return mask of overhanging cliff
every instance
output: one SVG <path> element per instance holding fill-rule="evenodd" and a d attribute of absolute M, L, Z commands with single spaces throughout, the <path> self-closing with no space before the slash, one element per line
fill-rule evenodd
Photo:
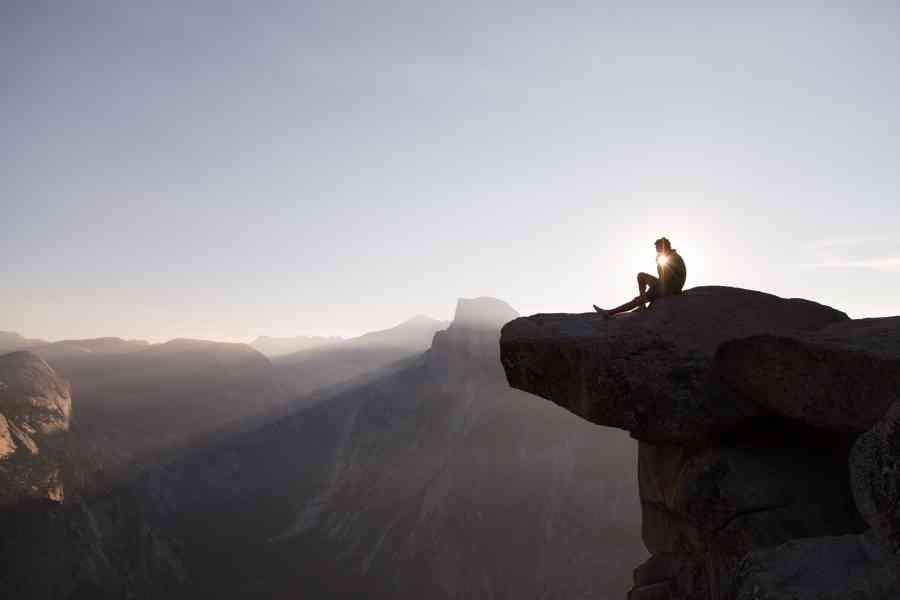
<path fill-rule="evenodd" d="M 890 520 L 886 501 L 860 515 L 850 484 L 849 452 L 856 437 L 876 424 L 900 394 L 900 318 L 851 320 L 844 313 L 813 302 L 733 288 L 705 286 L 662 301 L 649 310 L 617 316 L 546 314 L 516 319 L 502 328 L 501 359 L 511 386 L 544 397 L 595 423 L 627 430 L 640 441 L 639 478 L 644 519 L 643 538 L 653 557 L 636 571 L 630 599 L 673 598 L 782 598 L 788 580 L 815 588 L 821 566 L 815 556 L 867 556 L 847 567 L 847 581 L 871 581 L 870 590 L 895 588 L 891 569 L 884 566 L 890 548 L 876 536 L 860 537 L 871 514 Z M 801 537 L 821 540 L 813 551 L 798 552 L 782 546 Z M 779 572 L 763 566 L 778 548 Z M 858 463 L 873 471 L 870 451 Z M 855 483 L 857 500 L 863 485 Z M 865 479 L 854 471 L 854 482 Z"/>

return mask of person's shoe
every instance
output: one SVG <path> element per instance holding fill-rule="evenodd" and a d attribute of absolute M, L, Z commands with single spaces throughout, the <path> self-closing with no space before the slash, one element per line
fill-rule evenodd
<path fill-rule="evenodd" d="M 607 311 L 601 308 L 594 304 L 593 307 L 597 313 L 601 315 L 606 318 L 609 318 L 609 315 Z"/>

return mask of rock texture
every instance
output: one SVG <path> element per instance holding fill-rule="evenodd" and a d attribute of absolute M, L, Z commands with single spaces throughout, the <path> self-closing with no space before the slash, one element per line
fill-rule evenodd
<path fill-rule="evenodd" d="M 16 446 L 15 442 L 13 439 L 8 422 L 4 415 L 0 414 L 0 460 L 15 452 Z"/>
<path fill-rule="evenodd" d="M 68 430 L 71 407 L 71 397 L 68 383 L 59 377 L 45 361 L 31 352 L 21 351 L 8 354 L 0 357 L 0 410 L 17 425 L 29 433 L 37 431 L 46 434 Z"/>
<path fill-rule="evenodd" d="M 511 386 L 543 396 L 595 423 L 625 429 L 641 440 L 678 443 L 704 443 L 709 437 L 729 430 L 748 417 L 764 414 L 757 405 L 726 394 L 715 379 L 716 353 L 725 342 L 762 334 L 797 334 L 849 319 L 844 313 L 810 301 L 794 299 L 787 300 L 759 292 L 723 287 L 702 287 L 656 303 L 652 310 L 630 313 L 610 319 L 594 314 L 575 315 L 561 314 L 536 315 L 511 322 L 503 330 L 503 363 Z"/>
<path fill-rule="evenodd" d="M 862 515 L 884 543 L 894 562 L 900 566 L 900 400 L 892 405 L 883 418 L 857 440 L 850 458 L 853 492 Z"/>
<path fill-rule="evenodd" d="M 777 547 L 756 551 L 747 556 L 740 565 L 735 585 L 735 600 L 844 600 L 859 599 L 896 600 L 898 596 L 895 572 L 881 543 L 870 534 L 821 537 L 793 540 Z"/>
<path fill-rule="evenodd" d="M 631 599 L 664 598 L 705 599 L 762 598 L 879 598 L 898 591 L 883 557 L 899 555 L 900 489 L 893 431 L 900 418 L 900 408 L 881 419 L 900 391 L 900 318 L 850 320 L 844 313 L 816 303 L 733 288 L 696 288 L 658 303 L 652 309 L 609 318 L 597 315 L 537 315 L 512 321 L 502 331 L 501 359 L 511 386 L 542 396 L 595 423 L 626 429 L 639 440 L 639 477 L 644 541 L 653 556 L 636 570 Z M 815 595 L 831 581 L 816 574 L 843 565 L 849 570 L 846 585 L 834 587 L 836 595 Z M 857 444 L 853 459 L 854 485 L 851 492 L 849 454 L 856 437 L 875 425 Z M 862 537 L 867 523 L 873 526 L 873 533 Z"/>
<path fill-rule="evenodd" d="M 177 556 L 177 550 L 153 526 L 140 500 L 132 490 L 120 489 L 115 494 L 89 500 L 68 498 L 65 504 L 47 503 L 39 507 L 0 511 L 0 591 L 0 596 L 12 599 L 128 599 L 172 598 L 174 590 L 184 583 L 186 577 Z"/>
<path fill-rule="evenodd" d="M 717 372 L 730 395 L 742 403 L 756 403 L 764 410 L 820 428 L 849 433 L 859 433 L 871 427 L 900 395 L 900 317 L 840 321 L 816 331 L 790 335 L 765 335 L 735 340 L 722 345 L 717 354 Z"/>
<path fill-rule="evenodd" d="M 27 351 L 20 351 L 0 356 L 0 484 L 0 508 L 22 502 L 50 500 L 56 502 L 63 500 L 63 486 L 58 462 L 45 448 L 48 437 L 69 430 L 71 407 L 70 385 L 57 375 L 43 359 Z"/>

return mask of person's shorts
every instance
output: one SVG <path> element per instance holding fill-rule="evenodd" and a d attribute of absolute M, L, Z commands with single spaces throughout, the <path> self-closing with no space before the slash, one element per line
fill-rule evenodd
<path fill-rule="evenodd" d="M 663 296 L 661 289 L 659 278 L 650 275 L 650 277 L 648 288 L 646 292 L 646 296 L 649 302 L 653 302 Z M 676 295 L 681 293 L 681 287 L 676 287 L 675 282 L 670 282 L 669 288 L 673 290 L 666 295 Z"/>

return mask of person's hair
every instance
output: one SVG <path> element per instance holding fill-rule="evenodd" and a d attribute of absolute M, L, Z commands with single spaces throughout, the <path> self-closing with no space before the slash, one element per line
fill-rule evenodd
<path fill-rule="evenodd" d="M 671 249 L 671 243 L 669 239 L 665 237 L 661 237 L 655 241 L 655 246 L 659 246 L 662 245 L 665 250 L 670 251 Z"/>

